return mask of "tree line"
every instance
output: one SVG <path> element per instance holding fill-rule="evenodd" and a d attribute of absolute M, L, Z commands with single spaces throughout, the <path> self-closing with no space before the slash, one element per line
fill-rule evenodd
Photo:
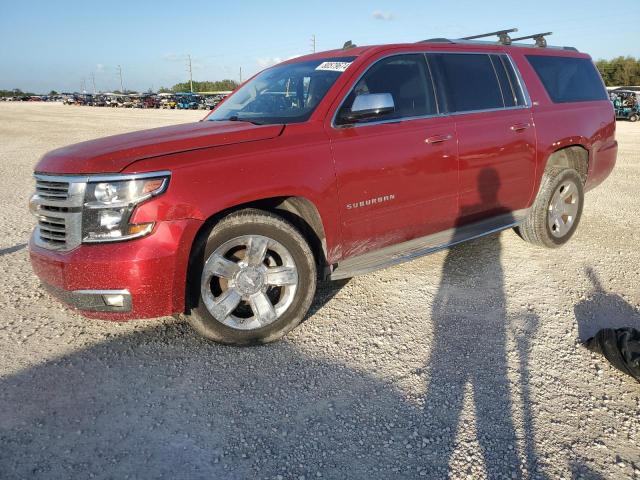
<path fill-rule="evenodd" d="M 629 56 L 625 57 L 621 56 L 610 60 L 601 59 L 595 63 L 607 86 L 640 86 L 640 59 Z"/>
<path fill-rule="evenodd" d="M 235 89 L 239 85 L 236 81 L 228 79 L 217 81 L 193 81 L 193 91 L 197 92 L 230 91 Z M 170 88 L 161 87 L 158 91 L 158 93 L 166 93 L 189 92 L 191 88 L 190 82 L 179 83 Z"/>

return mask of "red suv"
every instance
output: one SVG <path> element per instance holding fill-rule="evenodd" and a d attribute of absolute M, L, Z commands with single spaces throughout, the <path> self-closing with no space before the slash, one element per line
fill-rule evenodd
<path fill-rule="evenodd" d="M 49 152 L 36 164 L 36 191 L 30 203 L 38 222 L 30 242 L 31 261 L 45 288 L 89 317 L 117 320 L 184 314 L 197 331 L 210 339 L 231 344 L 263 343 L 278 339 L 302 321 L 314 297 L 317 278 L 342 279 L 399 263 L 478 236 L 513 227 L 524 240 L 547 247 L 559 247 L 572 236 L 580 220 L 585 192 L 601 183 L 613 169 L 617 153 L 614 113 L 601 79 L 589 56 L 574 49 L 439 39 L 420 43 L 360 47 L 319 53 L 294 59 L 264 70 L 245 83 L 200 122 L 143 131 L 89 141 Z"/>

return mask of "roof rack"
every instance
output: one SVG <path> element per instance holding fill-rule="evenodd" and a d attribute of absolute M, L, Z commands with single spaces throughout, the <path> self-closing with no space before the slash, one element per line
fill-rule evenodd
<path fill-rule="evenodd" d="M 552 32 L 546 32 L 544 33 L 540 33 L 511 39 L 512 41 L 516 41 L 530 39 L 534 39 L 537 47 L 543 48 L 547 48 L 547 40 L 543 37 L 547 36 L 552 35 Z"/>
<path fill-rule="evenodd" d="M 495 44 L 518 47 L 530 47 L 533 45 L 521 43 L 517 44 L 512 43 L 521 40 L 534 39 L 536 47 L 543 48 L 557 49 L 574 51 L 578 51 L 575 47 L 559 46 L 552 46 L 548 45 L 545 37 L 551 35 L 552 32 L 539 33 L 515 38 L 512 38 L 509 34 L 518 31 L 517 27 L 488 33 L 463 37 L 458 39 L 438 38 L 431 38 L 417 43 L 443 43 L 458 44 L 462 43 Z M 476 41 L 479 39 L 494 36 L 498 36 L 498 42 Z"/>
<path fill-rule="evenodd" d="M 508 33 L 518 32 L 518 28 L 512 28 L 512 29 L 508 29 L 476 35 L 464 37 L 461 38 L 461 40 L 472 40 L 494 36 L 498 37 L 500 43 L 504 45 L 510 45 L 512 42 L 512 40 Z"/>

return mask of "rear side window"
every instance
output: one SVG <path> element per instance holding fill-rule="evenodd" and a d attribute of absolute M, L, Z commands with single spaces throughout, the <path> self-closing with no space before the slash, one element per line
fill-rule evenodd
<path fill-rule="evenodd" d="M 448 112 L 459 112 L 503 108 L 505 104 L 495 68 L 489 55 L 483 54 L 428 54 L 429 61 L 436 69 L 440 85 L 442 85 L 446 93 Z"/>
<path fill-rule="evenodd" d="M 607 95 L 601 78 L 594 65 L 589 59 L 568 57 L 527 55 L 527 59 L 534 69 L 542 82 L 547 92 L 554 103 L 578 102 L 584 101 L 607 100 Z"/>

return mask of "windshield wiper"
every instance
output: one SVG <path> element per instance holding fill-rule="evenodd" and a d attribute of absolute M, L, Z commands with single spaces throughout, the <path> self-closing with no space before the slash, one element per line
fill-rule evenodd
<path fill-rule="evenodd" d="M 251 123 L 255 125 L 263 125 L 262 123 L 257 121 L 248 119 L 246 118 L 242 118 L 236 115 L 234 115 L 225 120 L 234 121 L 246 122 Z"/>

